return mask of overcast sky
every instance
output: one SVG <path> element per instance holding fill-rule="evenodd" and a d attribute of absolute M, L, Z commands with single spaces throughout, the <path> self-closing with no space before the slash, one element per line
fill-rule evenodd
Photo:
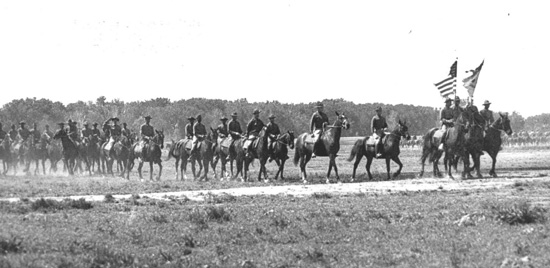
<path fill-rule="evenodd" d="M 164 97 L 176 100 L 196 97 L 229 99 L 246 98 L 250 101 L 312 102 L 328 98 L 341 98 L 358 103 L 378 102 L 394 104 L 400 103 L 440 107 L 444 104 L 433 84 L 446 77 L 453 62 L 458 57 L 458 79 L 467 77 L 466 70 L 474 69 L 485 59 L 475 94 L 475 101 L 478 105 L 488 98 L 494 110 L 517 111 L 526 116 L 549 112 L 546 78 L 550 67 L 549 3 L 542 1 L 298 1 L 293 0 L 209 1 L 100 1 L 8 1 L 0 1 L 0 106 L 14 99 L 30 97 L 45 98 L 66 103 L 78 101 L 95 101 L 99 96 L 130 101 Z M 459 82 L 458 95 L 466 98 L 466 91 Z"/>

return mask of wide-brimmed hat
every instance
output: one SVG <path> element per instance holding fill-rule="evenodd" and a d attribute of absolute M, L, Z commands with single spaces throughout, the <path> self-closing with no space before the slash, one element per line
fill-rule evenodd
<path fill-rule="evenodd" d="M 86 120 L 83 124 L 84 126 L 88 126 L 89 124 Z"/>
<path fill-rule="evenodd" d="M 446 98 L 445 101 L 445 103 L 452 102 L 452 99 L 450 98 Z"/>
<path fill-rule="evenodd" d="M 253 114 L 259 114 L 260 112 L 260 110 L 258 109 L 254 109 Z"/>
<path fill-rule="evenodd" d="M 234 117 L 238 116 L 237 112 L 233 112 L 231 115 L 233 117 Z"/>
<path fill-rule="evenodd" d="M 192 117 L 189 117 L 186 119 L 192 121 L 195 120 L 195 118 L 191 116 Z"/>
<path fill-rule="evenodd" d="M 221 121 L 225 121 L 229 119 L 224 116 L 223 115 L 220 119 Z"/>
<path fill-rule="evenodd" d="M 455 96 L 454 100 L 456 101 L 460 101 L 461 100 L 459 96 Z"/>
<path fill-rule="evenodd" d="M 489 105 L 492 103 L 487 100 L 485 100 L 483 104 L 484 105 Z"/>
<path fill-rule="evenodd" d="M 64 122 L 61 122 L 57 123 L 57 125 L 63 126 L 66 124 Z"/>
<path fill-rule="evenodd" d="M 24 121 L 20 121 L 19 125 L 20 124 L 26 124 L 26 122 Z"/>
<path fill-rule="evenodd" d="M 122 125 L 125 126 L 128 124 L 125 122 L 123 122 Z"/>
<path fill-rule="evenodd" d="M 277 117 L 273 114 L 270 114 L 268 118 L 271 119 L 275 118 Z"/>
<path fill-rule="evenodd" d="M 149 119 L 153 118 L 149 115 L 144 116 L 145 119 Z"/>
<path fill-rule="evenodd" d="M 200 114 L 196 116 L 196 118 L 197 120 L 202 119 L 202 116 Z"/>
<path fill-rule="evenodd" d="M 91 125 L 96 126 L 99 124 L 96 122 L 95 122 Z"/>
<path fill-rule="evenodd" d="M 119 121 L 121 120 L 117 117 L 112 118 L 113 121 Z"/>
<path fill-rule="evenodd" d="M 375 110 L 376 111 L 382 111 L 382 107 L 378 106 Z"/>
<path fill-rule="evenodd" d="M 323 107 L 324 107 L 324 104 L 321 102 L 317 102 L 315 106 L 316 108 Z"/>

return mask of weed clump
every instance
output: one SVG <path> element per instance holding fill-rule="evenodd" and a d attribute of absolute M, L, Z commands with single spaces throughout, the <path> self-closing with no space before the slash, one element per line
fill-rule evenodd
<path fill-rule="evenodd" d="M 112 194 L 106 194 L 104 197 L 104 202 L 107 203 L 114 203 L 115 201 L 115 199 Z"/>
<path fill-rule="evenodd" d="M 227 222 L 231 220 L 231 217 L 228 211 L 226 211 L 223 207 L 219 207 L 211 206 L 206 208 L 207 212 L 207 216 L 209 220 L 213 220 L 221 223 L 222 222 Z"/>
<path fill-rule="evenodd" d="M 224 193 L 220 195 L 215 195 L 211 193 L 207 193 L 205 197 L 205 201 L 210 204 L 219 204 L 223 203 L 232 202 L 236 201 L 238 199 L 234 196 L 229 194 Z"/>
<path fill-rule="evenodd" d="M 493 204 L 487 205 L 487 207 L 493 215 L 494 219 L 511 225 L 524 224 L 541 223 L 545 223 L 547 219 L 546 216 L 547 209 L 539 206 L 533 206 L 527 201 L 523 200 L 523 201 L 516 202 L 511 204 Z"/>
<path fill-rule="evenodd" d="M 69 199 L 65 200 L 65 203 L 72 208 L 76 209 L 80 209 L 87 210 L 93 208 L 93 206 L 91 202 L 87 202 L 84 198 L 79 198 L 81 199 L 75 200 Z"/>
<path fill-rule="evenodd" d="M 4 238 L 0 238 L 0 253 L 1 255 L 5 255 L 9 253 L 17 253 L 22 251 L 22 240 L 21 240 L 16 237 L 12 237 L 11 239 Z"/>
<path fill-rule="evenodd" d="M 41 198 L 31 203 L 30 207 L 32 211 L 54 211 L 68 209 L 80 209 L 87 210 L 93 208 L 92 203 L 87 201 L 83 198 L 77 199 L 79 200 L 66 199 L 60 202 L 52 199 L 47 199 Z"/>
<path fill-rule="evenodd" d="M 312 197 L 316 199 L 329 199 L 333 197 L 328 193 L 324 192 L 318 193 L 320 192 L 316 192 L 312 194 Z"/>

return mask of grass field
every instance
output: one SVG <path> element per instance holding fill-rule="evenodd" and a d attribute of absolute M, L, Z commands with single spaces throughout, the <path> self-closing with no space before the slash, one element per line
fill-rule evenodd
<path fill-rule="evenodd" d="M 173 160 L 165 163 L 165 172 L 160 182 L 140 182 L 134 172 L 130 181 L 118 177 L 49 175 L 45 176 L 14 176 L 0 177 L 0 197 L 22 197 L 21 202 L 0 202 L 0 267 L 550 267 L 550 232 L 548 204 L 550 181 L 529 179 L 535 177 L 548 177 L 550 153 L 548 149 L 506 149 L 500 154 L 497 170 L 502 179 L 514 182 L 503 188 L 417 191 L 349 194 L 344 195 L 327 192 L 316 192 L 306 198 L 289 195 L 255 196 L 211 195 L 202 203 L 183 199 L 159 200 L 139 196 L 144 193 L 259 186 L 301 184 L 297 168 L 288 163 L 286 182 L 247 182 L 210 180 L 206 182 L 174 180 Z M 423 181 L 415 179 L 420 167 L 418 149 L 402 150 L 403 173 L 397 180 Z M 317 158 L 307 165 L 313 184 L 324 183 L 328 158 Z M 344 160 L 354 139 L 346 139 L 337 162 L 341 179 L 350 179 L 352 164 Z M 90 202 L 82 200 L 25 199 L 30 197 L 67 196 L 85 194 L 105 195 L 105 202 Z M 375 180 L 385 179 L 385 163 L 379 159 L 373 165 Z M 483 155 L 483 173 L 487 175 L 490 159 Z M 112 199 L 112 194 L 133 194 L 129 199 Z M 366 179 L 363 160 L 359 173 L 362 180 Z M 267 166 L 272 177 L 275 171 L 275 163 Z M 258 166 L 254 166 L 251 174 L 256 174 Z"/>

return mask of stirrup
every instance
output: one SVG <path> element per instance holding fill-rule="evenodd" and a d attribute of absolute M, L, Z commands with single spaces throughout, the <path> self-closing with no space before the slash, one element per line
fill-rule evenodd
<path fill-rule="evenodd" d="M 382 154 L 381 153 L 377 153 L 375 157 L 376 159 L 377 157 L 377 159 L 382 157 Z"/>
<path fill-rule="evenodd" d="M 313 152 L 311 158 L 316 158 L 316 154 L 314 153 Z"/>

